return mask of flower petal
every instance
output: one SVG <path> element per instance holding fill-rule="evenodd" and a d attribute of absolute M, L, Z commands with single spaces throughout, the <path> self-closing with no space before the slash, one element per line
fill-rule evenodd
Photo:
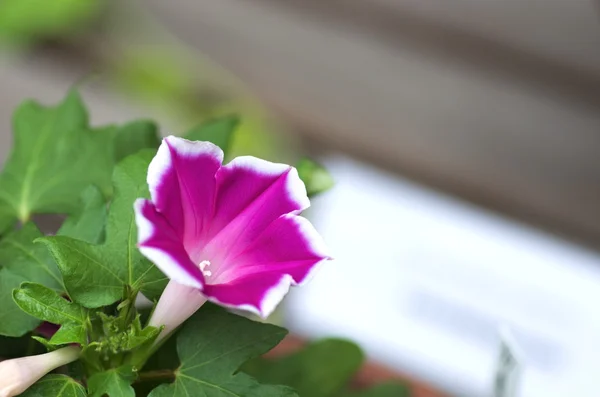
<path fill-rule="evenodd" d="M 223 252 L 229 257 L 239 253 L 261 233 L 272 222 L 281 216 L 292 212 L 297 213 L 309 207 L 309 202 L 304 184 L 300 179 L 296 169 L 287 165 L 273 163 L 250 156 L 243 156 L 235 159 L 220 169 L 216 174 L 217 186 L 214 215 L 212 221 L 210 232 L 210 242 L 203 252 L 211 258 L 216 258 L 220 262 L 224 262 Z"/>
<path fill-rule="evenodd" d="M 158 267 L 164 273 L 170 278 L 181 284 L 202 289 L 204 285 L 204 276 L 200 269 L 191 260 L 176 232 L 162 214 L 157 211 L 152 202 L 144 199 L 137 199 L 134 205 L 138 235 L 138 245 L 141 253 Z"/>
<path fill-rule="evenodd" d="M 323 261 L 331 258 L 321 237 L 308 220 L 300 216 L 287 213 L 271 223 L 267 229 L 257 237 L 255 241 L 236 257 L 232 257 L 219 269 L 219 273 L 214 275 L 215 283 L 226 282 L 249 275 L 256 274 L 272 273 L 282 275 L 286 274 L 291 276 L 294 285 L 305 283 L 311 274 L 314 267 Z"/>
<path fill-rule="evenodd" d="M 209 142 L 195 142 L 172 136 L 164 139 L 156 155 L 149 166 L 147 179 L 153 203 L 158 211 L 166 218 L 172 228 L 183 241 L 186 247 L 197 245 L 199 241 L 208 230 L 211 214 L 212 216 L 216 182 L 215 175 L 223 160 L 223 152 L 219 147 Z"/>
<path fill-rule="evenodd" d="M 254 313 L 264 318 L 268 317 L 287 293 L 292 282 L 290 275 L 279 276 L 275 274 L 269 274 L 267 275 L 251 275 L 225 284 L 211 285 L 207 285 L 204 293 L 210 301 L 223 306 L 244 310 Z"/>
<path fill-rule="evenodd" d="M 330 258 L 321 238 L 309 221 L 297 215 L 286 214 L 273 221 L 244 252 L 224 263 L 217 274 L 213 275 L 214 284 L 206 285 L 203 293 L 210 299 L 225 305 L 253 311 L 263 316 L 268 315 L 288 291 L 290 285 L 298 285 L 307 282 L 319 264 Z"/>

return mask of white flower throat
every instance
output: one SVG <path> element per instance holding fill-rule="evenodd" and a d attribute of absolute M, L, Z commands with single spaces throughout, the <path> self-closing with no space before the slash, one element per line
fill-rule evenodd
<path fill-rule="evenodd" d="M 211 264 L 211 262 L 207 260 L 204 260 L 198 264 L 199 267 L 205 277 L 209 277 L 212 276 L 212 272 L 209 270 L 207 270 L 207 266 L 208 268 Z"/>

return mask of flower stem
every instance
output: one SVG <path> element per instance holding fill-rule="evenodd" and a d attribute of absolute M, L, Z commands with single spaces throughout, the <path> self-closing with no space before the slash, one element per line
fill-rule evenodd
<path fill-rule="evenodd" d="M 139 373 L 136 382 L 143 382 L 159 380 L 163 380 L 174 381 L 176 377 L 175 371 L 171 370 L 157 370 L 144 372 Z"/>

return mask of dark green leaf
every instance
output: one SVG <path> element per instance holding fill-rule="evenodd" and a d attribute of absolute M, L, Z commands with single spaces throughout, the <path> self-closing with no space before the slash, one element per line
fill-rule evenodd
<path fill-rule="evenodd" d="M 241 369 L 254 377 L 262 383 L 283 384 L 293 387 L 301 397 L 332 397 L 341 391 L 360 367 L 363 361 L 363 355 L 359 347 L 349 341 L 334 339 L 327 339 L 315 342 L 298 352 L 275 360 L 257 359 L 250 362 Z"/>
<path fill-rule="evenodd" d="M 11 217 L 26 221 L 35 213 L 70 213 L 76 210 L 80 193 L 91 184 L 98 185 L 106 196 L 111 193 L 110 172 L 114 163 L 111 144 L 113 135 L 108 127 L 99 131 L 88 128 L 88 117 L 82 101 L 76 91 L 71 91 L 57 107 L 44 107 L 34 101 L 26 101 L 15 112 L 13 121 L 14 131 L 14 147 L 0 177 L 0 208 L 9 209 Z"/>
<path fill-rule="evenodd" d="M 88 383 L 89 397 L 102 397 L 106 395 L 110 397 L 135 397 L 135 392 L 131 385 L 131 383 L 136 379 L 136 372 L 132 366 L 125 366 L 103 372 L 97 373 L 90 377 Z"/>
<path fill-rule="evenodd" d="M 39 320 L 35 319 L 24 312 L 16 305 L 12 298 L 12 291 L 26 281 L 33 281 L 54 289 L 62 290 L 62 279 L 54 261 L 44 246 L 32 242 L 42 235 L 33 223 L 27 223 L 22 228 L 8 235 L 0 241 L 0 302 L 0 335 L 13 336 L 20 336 L 32 330 L 39 324 Z"/>
<path fill-rule="evenodd" d="M 115 159 L 117 162 L 132 154 L 134 154 L 143 149 L 152 148 L 157 149 L 160 144 L 160 138 L 158 134 L 158 129 L 155 123 L 150 121 L 140 120 L 138 121 L 131 122 L 119 128 L 116 133 L 114 145 Z"/>
<path fill-rule="evenodd" d="M 98 188 L 94 186 L 90 186 L 82 192 L 80 209 L 74 214 L 66 219 L 57 233 L 57 234 L 74 238 L 96 244 L 103 241 L 107 210 L 107 205 L 104 197 Z"/>
<path fill-rule="evenodd" d="M 282 386 L 261 385 L 246 374 L 237 372 L 239 366 L 250 358 L 263 354 L 278 344 L 286 334 L 286 330 L 272 325 L 255 322 L 227 312 L 220 308 L 206 304 L 191 318 L 177 336 L 177 348 L 181 365 L 175 373 L 176 378 L 174 383 L 161 385 L 152 391 L 149 396 L 154 397 L 204 396 L 209 397 L 234 396 L 255 397 L 291 397 L 296 395 L 292 389 Z"/>
<path fill-rule="evenodd" d="M 63 375 L 58 375 L 52 374 L 44 377 L 22 394 L 19 396 L 22 397 L 86 397 L 87 395 L 83 386 L 70 377 Z"/>
<path fill-rule="evenodd" d="M 237 116 L 229 116 L 213 120 L 193 128 L 184 135 L 186 139 L 194 141 L 208 141 L 218 146 L 227 154 L 230 148 L 234 132 L 239 123 L 239 120 Z"/>
<path fill-rule="evenodd" d="M 348 392 L 340 394 L 339 397 L 410 397 L 411 395 L 410 388 L 407 386 L 395 383 L 387 383 L 375 386 L 369 389 L 355 392 Z"/>
<path fill-rule="evenodd" d="M 146 180 L 148 164 L 154 155 L 154 151 L 143 151 L 125 159 L 115 169 L 114 177 L 115 197 L 110 207 L 106 232 L 106 239 L 104 245 L 93 245 L 86 242 L 62 236 L 47 237 L 41 240 L 47 245 L 54 256 L 63 276 L 68 293 L 76 302 L 91 308 L 112 304 L 123 297 L 124 286 L 128 285 L 134 290 L 140 290 L 150 299 L 158 297 L 166 284 L 167 278 L 150 262 L 142 256 L 137 248 L 137 230 L 134 216 L 133 203 L 137 198 L 149 196 Z"/>
<path fill-rule="evenodd" d="M 43 347 L 35 343 L 32 339 L 31 334 L 27 334 L 18 338 L 0 336 L 0 357 L 4 359 L 16 358 L 31 355 L 44 353 L 47 351 Z"/>
<path fill-rule="evenodd" d="M 296 165 L 300 177 L 305 184 L 309 197 L 322 193 L 333 187 L 334 181 L 332 177 L 326 169 L 321 165 L 309 159 L 301 159 Z"/>

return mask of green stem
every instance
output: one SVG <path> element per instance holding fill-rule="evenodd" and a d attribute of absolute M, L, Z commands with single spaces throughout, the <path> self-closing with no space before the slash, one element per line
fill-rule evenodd
<path fill-rule="evenodd" d="M 141 382 L 146 382 L 151 381 L 162 380 L 175 381 L 176 377 L 175 371 L 171 370 L 156 370 L 154 371 L 142 372 L 138 374 L 138 379 L 137 377 L 136 383 Z"/>

